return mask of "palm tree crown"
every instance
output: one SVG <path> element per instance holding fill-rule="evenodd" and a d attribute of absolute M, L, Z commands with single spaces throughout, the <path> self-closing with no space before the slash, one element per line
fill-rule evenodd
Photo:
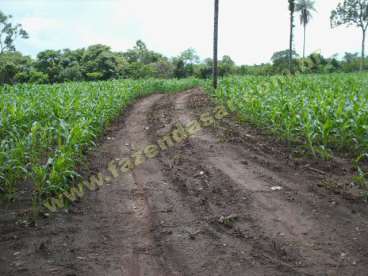
<path fill-rule="evenodd" d="M 298 0 L 296 4 L 296 11 L 299 12 L 300 12 L 300 23 L 303 25 L 307 25 L 310 21 L 312 18 L 312 12 L 317 10 L 314 8 L 315 2 L 311 0 Z"/>

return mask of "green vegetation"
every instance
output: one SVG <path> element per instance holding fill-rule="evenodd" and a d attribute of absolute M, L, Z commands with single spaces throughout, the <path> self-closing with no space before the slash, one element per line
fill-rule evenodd
<path fill-rule="evenodd" d="M 138 40 L 133 48 L 128 50 L 115 52 L 108 46 L 99 44 L 80 49 L 46 50 L 39 53 L 35 59 L 16 51 L 15 44 L 17 39 L 28 39 L 28 34 L 20 24 L 15 24 L 11 22 L 12 17 L 0 12 L 0 85 L 5 84 L 33 83 L 40 84 L 59 83 L 73 81 L 94 81 L 118 79 L 136 79 L 159 78 L 163 79 L 195 77 L 205 79 L 210 78 L 214 67 L 217 63 L 217 57 L 215 62 L 210 58 L 201 60 L 193 49 L 187 49 L 178 56 L 170 58 L 149 49 L 143 41 Z M 305 46 L 307 26 L 312 18 L 312 14 L 315 10 L 313 0 L 288 0 L 290 15 L 290 26 L 289 49 L 278 51 L 271 57 L 272 63 L 256 65 L 236 65 L 230 56 L 224 56 L 218 63 L 218 73 L 220 77 L 232 75 L 273 75 L 295 73 L 334 73 L 343 72 L 347 73 L 366 70 L 365 46 L 366 34 L 368 27 L 368 0 L 345 0 L 332 11 L 330 18 L 332 27 L 337 27 L 341 25 L 352 25 L 361 29 L 362 34 L 361 56 L 357 53 L 345 53 L 344 58 L 337 54 L 330 57 L 325 57 L 318 53 L 313 53 L 307 56 Z M 304 31 L 303 56 L 301 59 L 293 46 L 294 40 L 295 14 L 298 14 Z"/>
<path fill-rule="evenodd" d="M 57 50 L 46 50 L 39 53 L 35 59 L 25 56 L 18 52 L 8 51 L 0 54 L 0 84 L 34 83 L 39 84 L 60 83 L 72 81 L 89 81 L 123 79 L 137 79 L 158 78 L 163 79 L 197 77 L 198 78 L 209 78 L 212 73 L 212 59 L 207 59 L 201 62 L 196 52 L 192 49 L 185 50 L 177 57 L 169 58 L 148 49 L 142 41 L 137 41 L 134 47 L 124 52 L 114 52 L 108 46 L 102 45 L 93 45 L 87 48 L 73 50 L 65 49 L 61 51 Z M 224 56 L 219 63 L 219 70 L 220 76 L 230 75 L 235 72 L 238 68 L 229 56 Z"/>
<path fill-rule="evenodd" d="M 269 131 L 288 141 L 295 142 L 306 146 L 310 153 L 317 157 L 328 158 L 335 152 L 348 153 L 358 160 L 364 159 L 368 152 L 368 75 L 363 74 L 337 74 L 317 76 L 318 75 L 287 77 L 278 76 L 272 77 L 233 77 L 222 80 L 219 87 L 214 93 L 215 97 L 226 104 L 231 110 L 239 113 L 243 119 Z"/>
<path fill-rule="evenodd" d="M 368 155 L 368 79 L 366 74 L 334 74 L 352 72 L 366 69 L 365 40 L 368 23 L 368 0 L 344 0 L 331 14 L 331 25 L 335 27 L 345 24 L 358 26 L 363 33 L 361 58 L 357 53 L 346 53 L 341 60 L 337 55 L 327 58 L 317 53 L 305 56 L 306 28 L 311 19 L 315 3 L 310 0 L 289 0 L 290 26 L 289 49 L 277 52 L 271 57 L 272 63 L 252 66 L 237 66 L 230 56 L 225 56 L 217 63 L 217 42 L 214 46 L 214 59 L 201 60 L 193 49 L 188 49 L 178 56 L 170 58 L 148 49 L 144 42 L 139 40 L 134 47 L 123 52 L 113 52 L 109 46 L 99 44 L 76 50 L 46 50 L 39 53 L 35 59 L 16 52 L 15 43 L 18 38 L 28 39 L 28 34 L 21 25 L 12 23 L 11 18 L 0 11 L 0 193 L 11 199 L 17 191 L 17 183 L 31 183 L 35 200 L 64 192 L 79 176 L 76 169 L 84 160 L 85 155 L 107 126 L 136 98 L 158 91 L 173 92 L 187 89 L 199 85 L 199 80 L 187 78 L 209 79 L 213 71 L 224 78 L 214 93 L 219 100 L 224 101 L 231 110 L 236 111 L 246 120 L 267 129 L 288 141 L 304 144 L 311 154 L 316 157 L 328 158 L 335 152 L 344 152 L 354 155 L 358 163 Z M 295 13 L 299 13 L 304 30 L 304 41 L 303 58 L 293 49 Z M 291 73 L 299 74 L 334 73 L 329 75 L 309 75 L 283 76 Z M 272 77 L 261 77 L 260 75 L 279 75 Z M 364 178 L 364 173 L 360 171 L 360 176 Z M 215 6 L 218 10 L 218 0 Z M 183 80 L 168 80 L 174 78 Z"/>
<path fill-rule="evenodd" d="M 74 180 L 79 177 L 76 168 L 82 165 L 87 151 L 91 148 L 98 137 L 102 135 L 105 128 L 123 111 L 125 107 L 137 98 L 155 92 L 170 92 L 181 91 L 198 85 L 198 81 L 191 79 L 182 80 L 153 80 L 135 81 L 129 80 L 119 81 L 71 83 L 52 85 L 21 85 L 0 87 L 0 190 L 9 198 L 14 197 L 18 183 L 31 183 L 36 198 L 58 194 L 65 191 Z"/>
<path fill-rule="evenodd" d="M 177 57 L 170 59 L 147 49 L 142 51 L 136 46 L 126 52 L 113 52 L 108 46 L 100 45 L 93 45 L 85 49 L 56 51 L 50 50 L 40 52 L 35 60 L 18 52 L 5 52 L 0 55 L 0 84 L 9 84 L 30 83 L 39 84 L 60 83 L 74 81 L 88 81 L 122 79 L 138 79 L 157 78 L 164 79 L 193 77 L 203 79 L 211 78 L 213 62 L 210 58 L 200 61 L 193 49 L 187 50 Z M 360 70 L 361 61 L 358 53 L 346 53 L 342 59 L 335 56 L 327 58 L 315 52 L 302 60 L 294 50 L 293 55 L 293 68 L 294 72 L 313 73 L 356 72 Z M 289 49 L 275 53 L 271 58 L 272 63 L 257 65 L 236 65 L 230 56 L 224 56 L 219 62 L 218 66 L 219 76 L 223 77 L 233 75 L 276 75 L 289 73 L 288 65 Z M 140 45 L 141 41 L 136 43 Z"/>

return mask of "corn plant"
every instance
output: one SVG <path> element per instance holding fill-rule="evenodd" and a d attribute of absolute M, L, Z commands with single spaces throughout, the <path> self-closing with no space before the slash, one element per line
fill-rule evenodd
<path fill-rule="evenodd" d="M 360 74 L 307 75 L 293 77 L 287 76 L 261 77 L 232 77 L 223 79 L 218 89 L 211 92 L 214 97 L 223 102 L 233 111 L 237 112 L 246 120 L 277 135 L 283 139 L 301 144 L 315 157 L 329 158 L 334 153 L 347 153 L 354 158 L 368 153 L 368 74 Z"/>
<path fill-rule="evenodd" d="M 51 85 L 21 85 L 0 87 L 0 191 L 10 199 L 14 197 L 18 185 L 23 182 L 33 184 L 34 202 L 39 202 L 42 197 L 52 196 L 66 191 L 74 180 L 80 177 L 75 168 L 81 164 L 88 151 L 95 146 L 96 139 L 103 134 L 105 128 L 130 104 L 137 98 L 148 95 L 154 92 L 175 92 L 198 86 L 199 82 L 193 79 L 179 80 L 156 80 L 152 79 L 137 81 L 127 80 L 117 81 L 70 83 Z"/>

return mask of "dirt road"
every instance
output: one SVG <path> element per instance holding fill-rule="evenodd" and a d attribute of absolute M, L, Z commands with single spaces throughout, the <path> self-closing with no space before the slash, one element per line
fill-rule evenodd
<path fill-rule="evenodd" d="M 278 152 L 279 148 L 228 119 L 212 128 L 204 129 L 182 143 L 160 153 L 159 157 L 146 162 L 129 174 L 124 174 L 117 178 L 109 185 L 89 194 L 67 212 L 62 212 L 41 221 L 37 227 L 11 226 L 11 222 L 0 224 L 0 275 L 79 275 L 125 275 L 129 276 L 152 275 L 323 275 L 368 275 L 368 207 L 362 203 L 347 200 L 319 186 L 328 174 L 319 169 L 310 170 L 293 162 L 285 152 Z M 91 173 L 105 171 L 109 161 L 127 158 L 138 149 L 156 142 L 161 135 L 167 133 L 179 122 L 184 125 L 215 107 L 200 90 L 193 90 L 173 95 L 158 94 L 142 99 L 129 109 L 109 131 L 105 139 L 91 157 Z"/>

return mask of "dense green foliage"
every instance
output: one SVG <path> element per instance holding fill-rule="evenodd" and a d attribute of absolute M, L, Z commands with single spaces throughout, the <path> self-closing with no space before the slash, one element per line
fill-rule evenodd
<path fill-rule="evenodd" d="M 108 46 L 102 45 L 93 45 L 85 49 L 70 50 L 66 49 L 62 51 L 48 50 L 39 53 L 35 60 L 20 53 L 11 51 L 0 54 L 0 84 L 33 83 L 41 84 L 54 83 L 59 83 L 71 81 L 89 81 L 119 79 L 130 79 L 159 78 L 163 79 L 196 77 L 197 78 L 207 78 L 211 76 L 212 68 L 212 60 L 210 59 L 200 62 L 199 57 L 193 49 L 186 50 L 178 56 L 173 58 L 169 58 L 148 49 L 142 41 L 138 41 L 132 50 L 130 49 L 125 52 L 113 52 Z M 229 56 L 224 56 L 219 65 L 220 75 L 222 76 L 234 73 L 236 68 L 235 64 Z"/>
<path fill-rule="evenodd" d="M 331 75 L 318 75 L 287 77 L 278 76 L 272 77 L 254 77 L 226 78 L 221 82 L 219 87 L 215 92 L 215 96 L 222 101 L 233 111 L 237 111 L 246 120 L 260 127 L 265 128 L 287 140 L 305 145 L 310 152 L 316 156 L 327 158 L 334 152 L 346 152 L 357 157 L 363 156 L 368 153 L 368 74 L 333 74 Z"/>
<path fill-rule="evenodd" d="M 49 195 L 65 191 L 72 180 L 78 177 L 75 168 L 81 165 L 86 152 L 93 147 L 97 137 L 101 135 L 105 127 L 120 114 L 125 107 L 137 98 L 157 91 L 168 92 L 181 91 L 198 85 L 198 81 L 191 79 L 183 80 L 154 80 L 134 81 L 128 80 L 120 81 L 72 83 L 53 85 L 21 85 L 0 87 L 0 188 L 6 194 L 12 196 L 16 190 L 18 183 L 32 183 L 35 194 L 40 195 Z"/>
<path fill-rule="evenodd" d="M 295 73 L 316 74 L 323 73 L 321 74 L 334 73 L 346 73 L 357 72 L 360 70 L 361 60 L 358 53 L 345 53 L 344 57 L 341 59 L 336 56 L 326 58 L 318 53 L 314 53 L 303 59 L 293 50 L 293 68 Z M 272 64 L 265 64 L 249 66 L 246 65 L 240 66 L 238 70 L 240 75 L 270 75 L 287 74 L 289 73 L 288 66 L 288 61 L 289 49 L 284 51 L 276 52 L 272 57 Z M 365 66 L 364 69 L 367 70 L 368 66 Z"/>
<path fill-rule="evenodd" d="M 108 46 L 100 45 L 94 45 L 85 49 L 56 51 L 50 50 L 40 52 L 35 60 L 18 52 L 6 52 L 0 55 L 0 84 L 34 83 L 38 84 L 57 83 L 72 81 L 88 81 L 118 79 L 135 79 L 158 78 L 164 79 L 193 77 L 204 79 L 210 78 L 212 73 L 212 59 L 207 59 L 200 61 L 194 50 L 188 49 L 178 56 L 171 59 L 149 50 L 138 41 L 136 46 L 126 52 L 113 52 Z M 336 57 L 326 58 L 316 53 L 302 59 L 293 51 L 293 67 L 295 72 L 312 73 L 355 72 L 360 70 L 360 59 L 358 54 L 346 53 L 342 61 Z M 237 66 L 230 56 L 224 56 L 219 62 L 219 73 L 220 77 L 232 75 L 275 75 L 288 73 L 288 58 L 289 50 L 277 52 L 271 57 L 272 63 L 252 66 Z"/>

